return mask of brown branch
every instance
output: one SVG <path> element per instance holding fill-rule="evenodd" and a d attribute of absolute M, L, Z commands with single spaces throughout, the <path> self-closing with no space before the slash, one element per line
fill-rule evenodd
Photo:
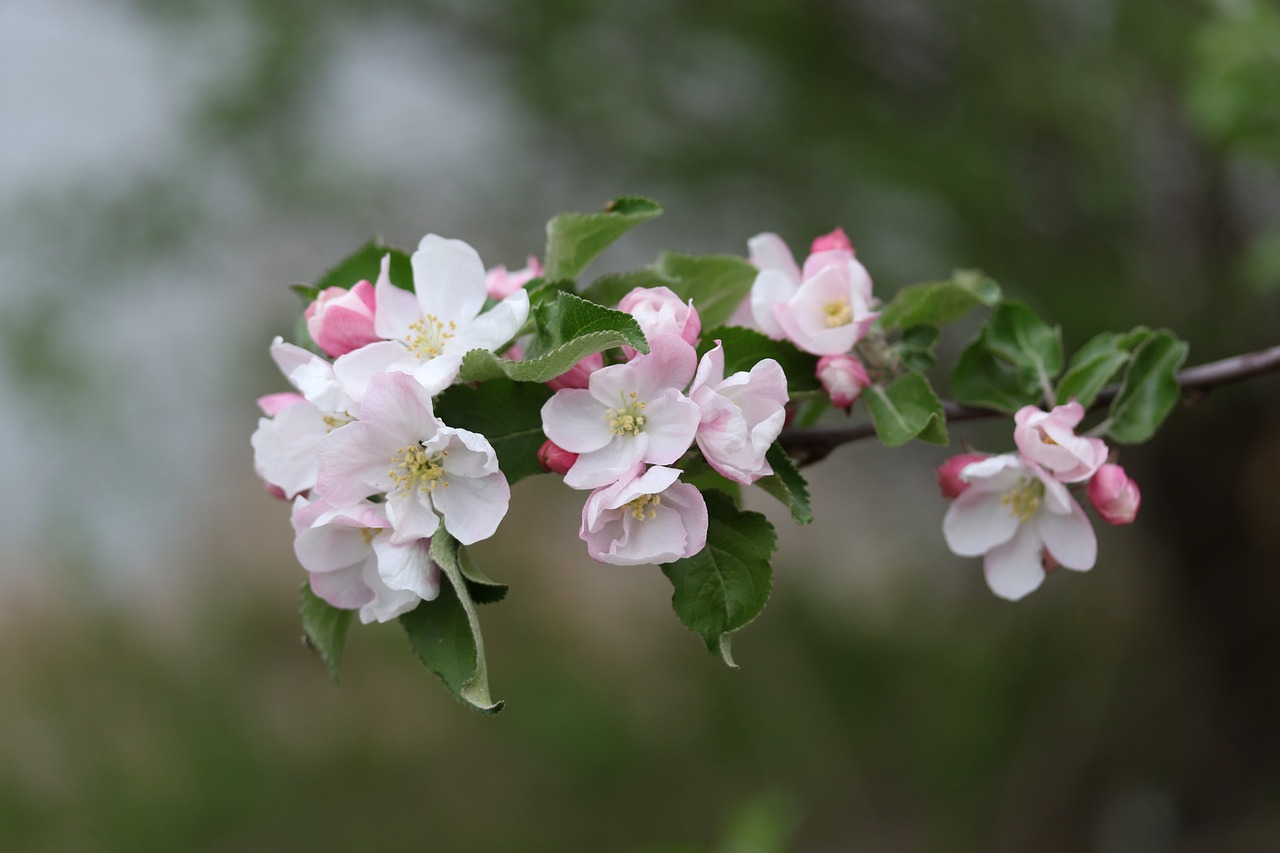
<path fill-rule="evenodd" d="M 1280 371 L 1280 345 L 1263 350 L 1240 355 L 1186 369 L 1174 375 L 1184 394 L 1194 393 L 1201 396 L 1214 387 L 1245 380 L 1263 374 Z M 851 425 L 784 430 L 780 438 L 781 444 L 801 467 L 823 460 L 837 446 L 877 435 L 870 421 Z M 948 424 L 969 420 L 1003 416 L 1002 412 L 965 406 L 951 401 L 944 401 L 943 408 Z M 1101 390 L 1094 402 L 1094 408 L 1111 402 L 1120 391 L 1120 385 L 1113 385 Z"/>

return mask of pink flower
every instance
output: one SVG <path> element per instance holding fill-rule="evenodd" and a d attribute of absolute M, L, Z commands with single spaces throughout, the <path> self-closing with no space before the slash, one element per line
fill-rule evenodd
<path fill-rule="evenodd" d="M 649 351 L 624 364 L 610 365 L 592 373 L 587 389 L 559 389 L 541 410 L 543 431 L 553 443 L 579 456 L 564 478 L 571 488 L 592 489 L 612 484 L 629 473 L 638 463 L 665 465 L 675 462 L 692 445 L 700 418 L 699 407 L 682 393 L 694 374 L 696 354 L 692 347 L 680 339 L 667 335 L 652 338 Z"/>
<path fill-rule="evenodd" d="M 1017 454 L 1005 454 L 967 465 L 959 476 L 970 486 L 953 501 L 944 519 L 944 534 L 948 547 L 959 556 L 984 556 L 984 571 L 989 586 L 996 595 L 1015 601 L 1035 590 L 1045 579 L 1044 554 L 1047 549 L 1063 567 L 1082 571 L 1092 568 L 1096 559 L 1096 536 L 1085 514 L 1063 484 Z"/>
<path fill-rule="evenodd" d="M 967 466 L 988 458 L 987 454 L 961 454 L 949 458 L 941 465 L 936 468 L 939 488 L 944 498 L 953 499 L 968 489 L 969 483 L 962 479 L 960 475 Z"/>
<path fill-rule="evenodd" d="M 788 395 L 785 373 L 774 359 L 763 359 L 749 371 L 740 371 L 725 379 L 722 344 L 717 342 L 701 359 L 689 395 L 701 410 L 696 441 L 708 463 L 720 474 L 738 483 L 749 484 L 773 472 L 764 455 L 783 429 Z"/>
<path fill-rule="evenodd" d="M 631 314 L 637 321 L 647 340 L 660 335 L 674 335 L 692 346 L 696 346 L 701 328 L 700 318 L 690 299 L 687 304 L 668 288 L 659 286 L 651 288 L 637 287 L 624 296 L 618 306 L 618 310 Z M 633 358 L 637 351 L 624 345 L 623 349 L 628 359 Z"/>
<path fill-rule="evenodd" d="M 313 502 L 299 497 L 294 505 L 292 520 L 296 532 L 295 553 L 301 565 L 309 572 L 312 592 L 333 606 L 343 609 L 359 609 L 362 622 L 385 622 L 413 609 L 420 601 L 436 599 L 440 589 L 440 570 L 429 558 L 429 539 L 419 539 L 400 544 L 391 543 L 389 533 L 390 525 L 383 506 L 364 501 L 349 507 L 335 507 L 322 499 Z"/>
<path fill-rule="evenodd" d="M 647 468 L 638 466 L 622 479 L 611 485 L 593 491 L 584 505 L 579 537 L 587 543 L 588 554 L 597 561 L 619 565 L 660 564 L 670 562 L 694 555 L 705 547 L 708 527 L 708 515 L 705 501 L 696 487 L 678 481 L 680 470 L 658 466 Z"/>
<path fill-rule="evenodd" d="M 304 312 L 308 332 L 317 345 L 332 357 L 340 356 L 380 339 L 374 329 L 375 294 L 373 284 L 362 279 L 349 290 L 339 287 L 330 287 L 320 293 Z"/>
<path fill-rule="evenodd" d="M 1023 456 L 1048 471 L 1060 481 L 1070 483 L 1083 481 L 1091 477 L 1106 460 L 1108 451 L 1104 442 L 1097 438 L 1077 436 L 1073 430 L 1085 416 L 1084 408 L 1073 399 L 1068 404 L 1056 407 L 1047 413 L 1033 406 L 1022 407 L 1015 415 L 1014 440 Z"/>
<path fill-rule="evenodd" d="M 1088 494 L 1090 501 L 1104 521 L 1112 525 L 1124 525 L 1132 523 L 1135 519 L 1141 503 L 1141 495 L 1137 484 L 1129 478 L 1121 466 L 1114 464 L 1103 464 L 1089 481 Z"/>
<path fill-rule="evenodd" d="M 539 449 L 537 456 L 539 462 L 544 471 L 564 476 L 577 459 L 578 455 L 565 450 L 556 445 L 552 441 L 546 440 Z"/>
<path fill-rule="evenodd" d="M 832 231 L 813 240 L 811 248 L 811 254 L 830 251 L 842 251 L 848 253 L 852 258 L 854 250 L 848 237 L 841 227 L 837 227 Z"/>
<path fill-rule="evenodd" d="M 495 300 L 503 300 L 525 286 L 530 281 L 543 275 L 544 271 L 542 266 L 535 256 L 529 255 L 527 259 L 527 264 L 525 268 L 509 272 L 503 264 L 486 271 L 486 284 L 489 297 Z"/>
<path fill-rule="evenodd" d="M 595 353 L 584 358 L 578 362 L 566 372 L 546 382 L 546 385 L 554 390 L 559 390 L 567 388 L 576 388 L 583 389 L 588 388 L 590 376 L 604 366 L 603 354 Z"/>
<path fill-rule="evenodd" d="M 392 525 L 391 543 L 399 544 L 433 535 L 440 524 L 463 545 L 491 537 L 508 510 L 511 488 L 500 471 L 495 452 L 485 436 L 467 430 L 448 427 L 435 418 L 429 393 L 408 374 L 386 373 L 372 377 L 359 420 L 331 432 L 320 445 L 317 492 L 338 507 L 352 505 L 372 495 L 385 495 L 386 516 Z"/>
<path fill-rule="evenodd" d="M 848 410 L 858 398 L 862 390 L 871 383 L 865 367 L 855 356 L 847 353 L 823 355 L 817 363 L 816 374 L 819 381 L 834 406 Z"/>

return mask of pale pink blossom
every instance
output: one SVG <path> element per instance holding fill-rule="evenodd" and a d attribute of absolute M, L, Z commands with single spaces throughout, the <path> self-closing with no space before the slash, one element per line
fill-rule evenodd
<path fill-rule="evenodd" d="M 1084 417 L 1085 411 L 1081 404 L 1073 400 L 1048 412 L 1027 405 L 1015 413 L 1014 440 L 1023 456 L 1048 471 L 1060 481 L 1070 483 L 1083 481 L 1092 476 L 1107 459 L 1108 449 L 1101 439 L 1076 435 L 1074 430 Z"/>
<path fill-rule="evenodd" d="M 333 367 L 354 398 L 361 400 L 372 376 L 389 371 L 411 374 L 432 395 L 444 390 L 456 379 L 464 354 L 474 348 L 496 351 L 511 340 L 529 315 L 528 293 L 520 288 L 487 311 L 482 311 L 488 295 L 484 266 L 474 248 L 459 240 L 449 240 L 432 234 L 425 236 L 411 258 L 415 289 L 412 293 L 394 285 L 390 279 L 389 256 L 384 259 L 376 287 L 375 329 L 380 340 L 340 357 Z"/>
<path fill-rule="evenodd" d="M 577 454 L 570 452 L 547 440 L 541 445 L 537 454 L 538 461 L 545 472 L 565 475 L 577 459 Z"/>
<path fill-rule="evenodd" d="M 811 246 L 811 254 L 829 251 L 840 251 L 847 252 L 851 257 L 855 254 L 853 247 L 847 235 L 842 228 L 838 227 L 832 231 L 814 239 Z"/>
<path fill-rule="evenodd" d="M 961 478 L 961 472 L 969 465 L 988 458 L 988 454 L 960 454 L 949 458 L 936 469 L 939 488 L 943 497 L 949 499 L 955 498 L 962 493 L 969 487 L 969 483 Z"/>
<path fill-rule="evenodd" d="M 736 482 L 749 484 L 773 472 L 764 456 L 784 427 L 788 397 L 786 378 L 781 366 L 774 359 L 763 359 L 747 371 L 739 371 L 726 378 L 724 374 L 724 356 L 721 344 L 718 340 L 715 346 L 702 357 L 690 390 L 690 397 L 698 406 L 701 414 L 695 439 L 706 460 L 717 472 Z"/>
<path fill-rule="evenodd" d="M 967 465 L 959 476 L 970 485 L 949 507 L 943 526 L 947 546 L 959 556 L 984 556 L 984 570 L 988 585 L 996 595 L 1017 601 L 1037 588 L 1045 578 L 1044 555 L 1046 549 L 1063 567 L 1081 571 L 1091 569 L 1096 559 L 1096 536 L 1087 518 L 1064 484 L 1017 454 L 1004 454 Z"/>
<path fill-rule="evenodd" d="M 637 287 L 624 296 L 618 306 L 618 310 L 631 314 L 636 320 L 647 340 L 660 335 L 674 335 L 692 346 L 696 346 L 701 328 L 700 318 L 690 299 L 687 303 L 667 287 L 660 286 L 651 288 Z M 635 349 L 624 345 L 623 350 L 628 360 L 636 355 Z"/>
<path fill-rule="evenodd" d="M 429 393 L 408 374 L 386 373 L 373 376 L 366 393 L 360 420 L 333 431 L 320 445 L 317 492 L 335 505 L 350 505 L 371 496 L 385 495 L 386 513 L 393 527 L 391 542 L 398 544 L 433 535 L 440 524 L 460 542 L 467 545 L 492 536 L 507 511 L 511 492 L 489 440 L 478 433 L 446 426 L 435 417 Z"/>
<path fill-rule="evenodd" d="M 857 357 L 848 353 L 823 355 L 818 361 L 816 368 L 816 376 L 834 406 L 848 410 L 858 398 L 864 388 L 871 384 L 866 369 Z"/>
<path fill-rule="evenodd" d="M 697 357 L 692 347 L 680 339 L 665 334 L 650 341 L 650 351 L 626 363 L 608 366 L 592 373 L 587 389 L 559 389 L 541 410 L 543 429 L 549 440 L 579 457 L 565 476 L 565 483 L 575 489 L 593 489 L 616 482 L 640 463 L 663 465 L 675 462 L 692 445 L 700 418 L 699 407 L 682 393 L 694 375 Z"/>
<path fill-rule="evenodd" d="M 562 389 L 571 388 L 586 389 L 589 385 L 590 376 L 605 365 L 602 353 L 595 353 L 580 360 L 566 372 L 546 382 L 547 386 L 557 391 Z"/>
<path fill-rule="evenodd" d="M 708 526 L 708 514 L 705 501 L 696 487 L 679 481 L 680 470 L 659 466 L 637 467 L 617 482 L 592 492 L 584 506 L 579 536 L 587 543 L 589 556 L 598 561 L 618 565 L 663 564 L 691 556 L 705 548 Z"/>
<path fill-rule="evenodd" d="M 1132 523 L 1135 519 L 1141 503 L 1141 494 L 1136 482 L 1129 478 L 1121 466 L 1114 464 L 1103 464 L 1089 481 L 1088 494 L 1090 501 L 1103 520 L 1112 525 L 1124 525 Z"/>
<path fill-rule="evenodd" d="M 503 300 L 525 286 L 530 281 L 543 275 L 545 271 L 538 259 L 530 254 L 527 258 L 527 265 L 523 269 L 510 271 L 502 264 L 487 271 L 486 276 L 487 291 L 490 298 L 496 300 Z"/>
<path fill-rule="evenodd" d="M 305 309 L 304 316 L 309 334 L 319 347 L 332 357 L 340 356 L 380 339 L 374 328 L 375 290 L 368 280 L 362 280 L 349 289 L 334 286 L 326 289 Z"/>
<path fill-rule="evenodd" d="M 296 535 L 294 549 L 299 562 L 309 573 L 310 587 L 316 595 L 336 608 L 358 610 L 362 622 L 385 622 L 413 609 L 420 601 L 436 599 L 440 590 L 440 570 L 429 558 L 429 539 L 416 539 L 400 544 L 391 543 L 390 524 L 383 505 L 363 501 L 348 507 L 335 507 L 323 499 L 311 501 L 301 497 L 295 501 L 292 520 Z"/>

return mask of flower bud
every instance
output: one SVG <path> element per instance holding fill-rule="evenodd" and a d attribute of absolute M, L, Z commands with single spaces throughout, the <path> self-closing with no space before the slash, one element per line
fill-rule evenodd
<path fill-rule="evenodd" d="M 563 476 L 573 465 L 577 460 L 578 454 L 570 452 L 547 440 L 540 448 L 537 454 L 538 461 L 545 471 Z"/>
<path fill-rule="evenodd" d="M 602 353 L 595 353 L 582 359 L 567 371 L 549 380 L 545 384 L 552 389 L 558 391 L 564 389 L 585 389 L 589 387 L 589 379 L 592 373 L 604 367 L 603 357 Z"/>
<path fill-rule="evenodd" d="M 503 264 L 486 271 L 486 283 L 488 296 L 495 300 L 502 300 L 521 288 L 533 279 L 543 275 L 544 270 L 537 258 L 533 256 L 528 256 L 526 268 L 509 272 Z"/>
<path fill-rule="evenodd" d="M 669 334 L 678 337 L 691 346 L 696 346 L 701 329 L 701 319 L 691 300 L 685 302 L 668 288 L 660 286 L 651 288 L 637 287 L 624 296 L 618 306 L 618 310 L 631 314 L 636 320 L 647 339 L 652 340 L 655 336 Z M 628 360 L 634 357 L 637 351 L 624 345 L 623 350 Z"/>
<path fill-rule="evenodd" d="M 1139 489 L 1135 482 L 1129 478 L 1121 466 L 1114 464 L 1103 464 L 1089 482 L 1088 495 L 1091 502 L 1103 520 L 1112 525 L 1123 525 L 1132 523 L 1135 519 L 1141 502 L 1141 497 Z"/>
<path fill-rule="evenodd" d="M 323 290 L 304 312 L 308 332 L 319 347 L 332 357 L 337 357 L 379 340 L 374 328 L 375 288 L 369 281 L 361 280 L 349 290 L 335 286 Z"/>
<path fill-rule="evenodd" d="M 827 251 L 845 251 L 852 255 L 854 251 L 850 241 L 843 229 L 838 227 L 831 232 L 814 239 L 811 246 L 811 253 L 817 253 Z"/>
<path fill-rule="evenodd" d="M 969 483 L 960 478 L 960 474 L 968 465 L 987 459 L 987 454 L 960 454 L 950 458 L 937 468 L 938 485 L 944 498 L 953 499 L 969 488 Z"/>
<path fill-rule="evenodd" d="M 843 353 L 822 356 L 818 361 L 816 371 L 817 377 L 835 407 L 848 409 L 858 398 L 862 390 L 871 383 L 865 368 L 859 360 L 851 354 Z"/>

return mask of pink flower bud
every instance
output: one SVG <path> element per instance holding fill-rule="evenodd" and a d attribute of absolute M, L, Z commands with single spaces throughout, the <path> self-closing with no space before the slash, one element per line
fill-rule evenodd
<path fill-rule="evenodd" d="M 858 398 L 862 390 L 871 383 L 865 368 L 855 356 L 845 353 L 839 354 L 825 355 L 818 360 L 816 371 L 817 377 L 835 407 L 848 409 Z"/>
<path fill-rule="evenodd" d="M 652 340 L 655 336 L 669 334 L 678 337 L 691 346 L 696 346 L 701 329 L 701 319 L 691 300 L 686 303 L 670 289 L 662 286 L 651 288 L 637 287 L 624 296 L 618 306 L 618 310 L 631 314 L 636 320 L 647 339 Z M 623 346 L 628 361 L 637 353 L 633 348 Z"/>
<path fill-rule="evenodd" d="M 845 251 L 852 255 L 854 251 L 850 241 L 843 229 L 838 227 L 831 232 L 813 239 L 810 253 L 816 253 L 828 251 Z"/>
<path fill-rule="evenodd" d="M 547 440 L 540 448 L 537 455 L 538 461 L 545 471 L 563 476 L 573 465 L 577 460 L 578 454 L 570 452 Z"/>
<path fill-rule="evenodd" d="M 589 387 L 589 379 L 592 373 L 600 369 L 604 366 L 602 353 L 595 353 L 582 359 L 567 371 L 544 383 L 549 387 L 557 391 L 564 389 L 585 389 Z"/>
<path fill-rule="evenodd" d="M 960 473 L 969 465 L 989 458 L 984 454 L 960 454 L 950 458 L 937 468 L 938 485 L 944 498 L 953 499 L 969 488 L 969 483 L 960 477 Z"/>
<path fill-rule="evenodd" d="M 486 271 L 487 294 L 494 300 L 502 300 L 521 288 L 533 279 L 543 275 L 544 270 L 537 258 L 533 256 L 528 256 L 526 268 L 509 272 L 503 264 Z"/>
<path fill-rule="evenodd" d="M 1103 520 L 1112 525 L 1123 525 L 1131 523 L 1135 520 L 1141 501 L 1140 491 L 1135 482 L 1129 478 L 1121 466 L 1114 464 L 1103 464 L 1089 482 L 1088 495 L 1091 502 Z"/>
<path fill-rule="evenodd" d="M 320 293 L 304 312 L 308 331 L 314 341 L 331 357 L 338 357 L 381 339 L 374 330 L 375 291 L 371 282 L 361 280 L 349 290 L 339 287 L 330 287 Z"/>

